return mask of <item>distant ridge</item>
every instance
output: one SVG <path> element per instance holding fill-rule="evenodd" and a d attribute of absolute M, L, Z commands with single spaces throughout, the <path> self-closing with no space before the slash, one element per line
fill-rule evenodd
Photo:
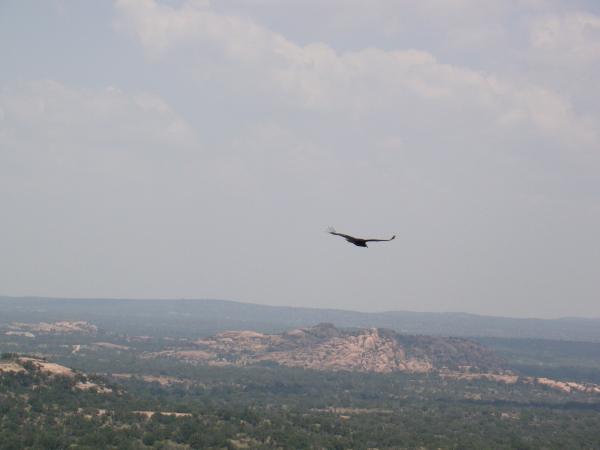
<path fill-rule="evenodd" d="M 464 313 L 449 313 L 394 311 L 372 313 L 333 309 L 324 309 L 301 307 L 271 306 L 225 300 L 205 299 L 122 299 L 23 297 L 0 296 L 0 322 L 27 321 L 86 320 L 100 325 L 105 323 L 126 328 L 133 322 L 138 327 L 146 327 L 156 333 L 175 334 L 181 329 L 195 329 L 197 334 L 206 335 L 225 330 L 282 331 L 291 327 L 303 327 L 322 322 L 331 322 L 340 327 L 376 328 L 389 328 L 402 333 L 444 336 L 530 338 L 600 342 L 600 319 L 572 318 L 548 319 L 496 317 Z"/>

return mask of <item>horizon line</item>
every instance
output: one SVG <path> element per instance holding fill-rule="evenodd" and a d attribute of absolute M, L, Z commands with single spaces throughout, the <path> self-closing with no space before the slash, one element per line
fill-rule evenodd
<path fill-rule="evenodd" d="M 175 298 L 141 298 L 137 297 L 133 298 L 121 297 L 64 297 L 50 296 L 28 295 L 7 295 L 1 294 L 0 299 L 34 299 L 57 300 L 71 300 L 90 301 L 97 300 L 120 301 L 213 301 L 274 308 L 306 309 L 311 310 L 333 311 L 375 315 L 380 314 L 400 313 L 423 314 L 436 314 L 440 315 L 444 314 L 463 315 L 501 319 L 524 320 L 554 321 L 565 320 L 600 320 L 600 317 L 570 316 L 562 316 L 551 318 L 530 317 L 530 316 L 522 317 L 473 313 L 461 311 L 424 311 L 402 310 L 365 311 L 337 308 L 330 308 L 306 306 L 277 305 L 257 303 L 244 301 L 215 298 L 189 298 L 185 297 Z"/>

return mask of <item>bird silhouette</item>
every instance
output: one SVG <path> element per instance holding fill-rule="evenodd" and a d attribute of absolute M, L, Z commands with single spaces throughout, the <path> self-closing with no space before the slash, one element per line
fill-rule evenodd
<path fill-rule="evenodd" d="M 394 240 L 396 236 L 394 235 L 389 239 L 367 239 L 359 238 L 344 234 L 336 232 L 336 231 L 332 226 L 327 230 L 330 234 L 343 237 L 348 242 L 360 247 L 368 247 L 366 242 L 385 242 L 389 241 Z"/>

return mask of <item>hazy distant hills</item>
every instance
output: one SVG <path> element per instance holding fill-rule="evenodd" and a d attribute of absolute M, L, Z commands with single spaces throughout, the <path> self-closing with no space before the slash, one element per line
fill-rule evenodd
<path fill-rule="evenodd" d="M 335 323 L 337 327 L 377 328 L 389 328 L 402 333 L 415 334 L 471 337 L 475 336 L 496 337 L 553 339 L 600 342 L 600 319 L 565 318 L 549 320 L 545 319 L 526 319 L 484 316 L 462 313 L 426 313 L 399 311 L 372 313 L 327 309 L 269 306 L 220 300 L 132 300 L 110 299 L 72 299 L 25 297 L 0 297 L 0 323 L 8 323 L 12 321 L 35 321 L 84 320 L 109 329 L 129 334 L 143 334 L 181 336 L 206 336 L 223 330 L 253 330 L 265 332 L 283 331 L 291 328 L 312 326 L 322 322 Z"/>

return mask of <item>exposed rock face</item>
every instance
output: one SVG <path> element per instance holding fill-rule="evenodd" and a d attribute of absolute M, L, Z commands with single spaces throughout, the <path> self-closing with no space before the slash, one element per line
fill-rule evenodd
<path fill-rule="evenodd" d="M 52 323 L 41 322 L 39 323 L 28 323 L 14 322 L 8 327 L 13 330 L 12 332 L 13 335 L 17 333 L 30 337 L 35 337 L 32 333 L 55 334 L 66 334 L 77 333 L 94 334 L 98 332 L 98 327 L 85 321 L 59 321 Z M 5 334 L 12 333 L 10 331 Z"/>
<path fill-rule="evenodd" d="M 31 368 L 51 375 L 58 375 L 73 378 L 76 374 L 72 369 L 58 364 L 49 362 L 42 359 L 22 356 L 15 360 L 20 364 L 23 365 L 28 363 Z"/>
<path fill-rule="evenodd" d="M 534 381 L 538 384 L 546 386 L 553 389 L 560 390 L 564 392 L 569 393 L 575 391 L 587 393 L 600 394 L 600 385 L 597 385 L 589 383 L 580 383 L 567 381 L 567 382 L 553 380 L 548 378 L 540 377 L 542 378 L 535 378 Z"/>
<path fill-rule="evenodd" d="M 40 372 L 53 377 L 59 376 L 75 380 L 73 389 L 84 391 L 94 389 L 98 393 L 111 393 L 112 389 L 104 385 L 90 381 L 85 374 L 75 371 L 71 368 L 47 361 L 36 357 L 22 356 L 15 355 L 0 360 L 0 377 L 6 373 L 13 373 Z"/>
<path fill-rule="evenodd" d="M 478 344 L 465 339 L 402 335 L 390 330 L 373 328 L 354 331 L 342 331 L 329 324 L 320 324 L 314 327 L 297 329 L 281 334 L 271 335 L 248 331 L 232 331 L 220 333 L 212 337 L 196 341 L 194 349 L 175 349 L 160 353 L 160 355 L 210 364 L 225 364 L 246 365 L 269 361 L 288 366 L 319 370 L 342 370 L 386 373 L 398 371 L 407 372 L 428 372 L 442 368 L 457 369 L 468 367 L 483 369 L 493 369 L 499 366 L 499 361 L 491 351 Z"/>
<path fill-rule="evenodd" d="M 441 371 L 440 376 L 444 378 L 448 378 L 460 380 L 484 380 L 493 381 L 506 384 L 534 384 L 567 393 L 578 392 L 589 394 L 600 394 L 600 385 L 589 383 L 581 383 L 569 381 L 559 381 L 543 377 L 535 377 L 518 375 L 509 372 L 501 373 L 481 373 L 473 372 L 465 373 L 454 371 Z"/>

